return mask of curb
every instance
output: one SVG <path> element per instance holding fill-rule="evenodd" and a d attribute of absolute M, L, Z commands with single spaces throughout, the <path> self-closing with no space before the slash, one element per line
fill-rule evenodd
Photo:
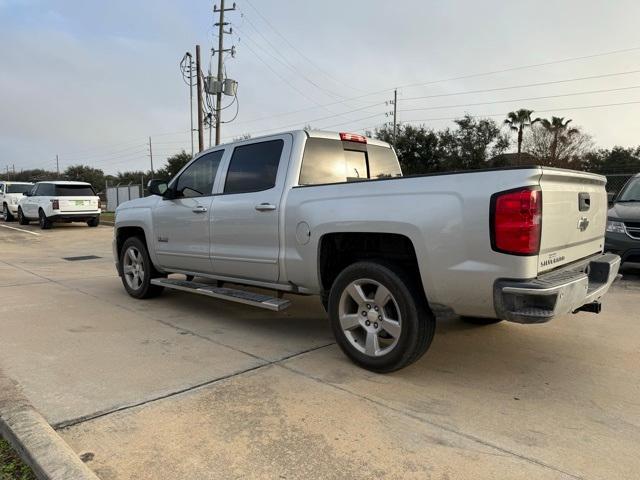
<path fill-rule="evenodd" d="M 15 382 L 7 377 L 0 370 L 0 434 L 7 440 L 40 480 L 100 480 L 82 461 L 79 457 L 35 409 L 24 396 Z"/>

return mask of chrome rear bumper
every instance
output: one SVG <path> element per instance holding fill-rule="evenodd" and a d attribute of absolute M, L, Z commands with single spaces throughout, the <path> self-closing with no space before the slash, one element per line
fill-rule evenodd
<path fill-rule="evenodd" d="M 566 268 L 544 274 L 532 280 L 498 280 L 494 286 L 494 301 L 497 317 L 503 319 L 520 323 L 544 323 L 560 315 L 580 310 L 599 311 L 597 307 L 589 308 L 582 307 L 598 301 L 608 290 L 617 277 L 620 264 L 620 256 L 608 253 L 595 256 Z"/>

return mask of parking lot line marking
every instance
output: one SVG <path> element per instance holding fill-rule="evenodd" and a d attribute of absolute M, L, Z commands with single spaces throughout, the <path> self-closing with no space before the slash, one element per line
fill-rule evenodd
<path fill-rule="evenodd" d="M 2 227 L 18 231 L 31 234 L 33 235 L 40 236 L 40 233 L 34 232 L 31 231 L 5 225 L 0 224 L 0 227 Z"/>

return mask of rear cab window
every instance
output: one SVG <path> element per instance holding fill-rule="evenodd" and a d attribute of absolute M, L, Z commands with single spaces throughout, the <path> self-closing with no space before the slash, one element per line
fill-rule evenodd
<path fill-rule="evenodd" d="M 49 184 L 50 187 L 54 187 L 49 189 L 52 193 L 39 193 L 40 195 L 64 197 L 69 196 L 77 197 L 78 196 L 97 196 L 91 185 L 53 185 Z"/>
<path fill-rule="evenodd" d="M 310 137 L 306 142 L 299 181 L 299 185 L 315 185 L 398 177 L 403 176 L 397 159 L 392 149 L 389 147 L 342 140 Z"/>

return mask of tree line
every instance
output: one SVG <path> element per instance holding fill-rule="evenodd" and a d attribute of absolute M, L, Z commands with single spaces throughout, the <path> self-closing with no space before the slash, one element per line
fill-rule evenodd
<path fill-rule="evenodd" d="M 162 168 L 154 172 L 142 170 L 119 172 L 115 175 L 108 175 L 101 169 L 81 164 L 69 166 L 62 173 L 40 169 L 30 169 L 8 174 L 8 180 L 17 181 L 28 181 L 32 182 L 46 180 L 65 180 L 90 182 L 98 192 L 103 192 L 106 186 L 124 185 L 146 183 L 152 178 L 169 179 L 176 175 L 181 168 L 191 160 L 191 155 L 182 150 L 182 151 L 168 158 Z"/>
<path fill-rule="evenodd" d="M 571 120 L 563 117 L 533 118 L 534 110 L 520 109 L 509 113 L 501 124 L 490 118 L 477 118 L 467 115 L 454 121 L 455 126 L 437 130 L 421 125 L 400 124 L 396 126 L 395 148 L 405 176 L 426 173 L 524 165 L 541 165 L 603 173 L 640 173 L 640 146 L 634 147 L 616 146 L 610 149 L 596 148 L 591 136 L 581 128 L 573 125 Z M 183 150 L 168 158 L 162 168 L 156 171 L 131 171 L 119 172 L 115 175 L 106 175 L 102 169 L 81 164 L 69 166 L 59 175 L 55 172 L 39 169 L 25 170 L 9 175 L 8 179 L 16 181 L 34 181 L 52 179 L 64 179 L 90 182 L 101 193 L 107 185 L 122 185 L 146 183 L 150 178 L 171 179 L 192 157 Z M 394 140 L 393 126 L 388 125 L 366 134 L 392 144 Z M 516 153 L 507 153 L 514 146 Z"/>
<path fill-rule="evenodd" d="M 634 147 L 616 146 L 610 149 L 596 148 L 592 137 L 581 128 L 572 125 L 572 120 L 563 117 L 533 118 L 533 110 L 521 109 L 508 114 L 502 125 L 492 119 L 478 119 L 467 115 L 455 121 L 455 127 L 436 130 L 420 125 L 397 125 L 395 148 L 405 175 L 420 174 L 436 172 L 525 165 L 540 165 L 603 173 L 640 173 L 640 146 Z M 381 140 L 393 143 L 393 126 L 386 126 L 368 133 Z M 514 146 L 516 153 L 506 153 Z"/>

